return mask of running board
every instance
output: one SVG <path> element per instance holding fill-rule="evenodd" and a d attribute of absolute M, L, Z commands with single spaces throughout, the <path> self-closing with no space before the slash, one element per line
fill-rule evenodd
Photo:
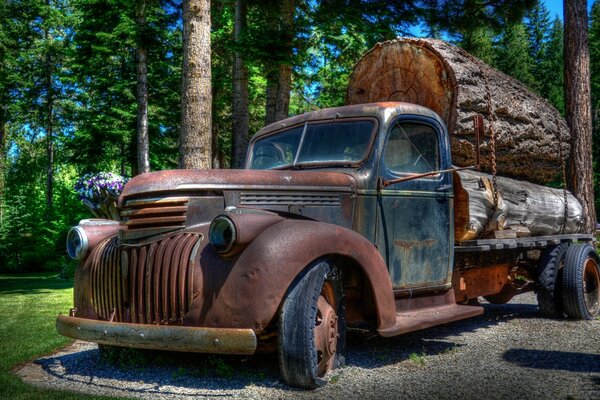
<path fill-rule="evenodd" d="M 394 326 L 387 328 L 378 330 L 379 334 L 384 337 L 389 337 L 411 332 L 468 318 L 484 314 L 484 310 L 482 306 L 464 305 L 453 304 L 427 308 L 411 312 L 400 312 L 396 314 L 396 322 Z"/>

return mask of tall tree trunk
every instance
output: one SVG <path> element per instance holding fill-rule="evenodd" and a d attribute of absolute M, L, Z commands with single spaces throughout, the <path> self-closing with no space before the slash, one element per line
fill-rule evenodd
<path fill-rule="evenodd" d="M 148 85 L 147 62 L 147 52 L 145 36 L 146 24 L 146 0 L 138 0 L 136 4 L 136 21 L 138 32 L 138 40 L 136 52 L 137 64 L 137 161 L 139 173 L 145 173 L 150 171 L 149 150 L 148 125 Z"/>
<path fill-rule="evenodd" d="M 182 83 L 182 101 L 180 147 L 180 168 L 186 168 L 209 169 L 212 164 L 212 120 L 211 71 L 210 0 L 183 0 L 183 60 Z"/>
<path fill-rule="evenodd" d="M 249 128 L 248 71 L 241 50 L 242 44 L 246 34 L 247 28 L 247 0 L 236 0 L 235 5 L 234 34 L 234 39 L 236 46 L 234 58 L 233 105 L 232 121 L 233 129 L 233 146 L 232 163 L 234 168 L 242 168 L 244 162 L 249 140 Z"/>
<path fill-rule="evenodd" d="M 292 56 L 293 23 L 295 7 L 293 0 L 280 0 L 280 8 L 281 12 L 279 26 L 279 35 L 280 39 L 286 46 L 285 60 L 278 60 L 278 65 L 267 74 L 266 106 L 265 124 L 269 124 L 283 119 L 288 117 L 291 86 L 291 70 L 290 60 Z"/>
<path fill-rule="evenodd" d="M 592 162 L 592 127 L 590 81 L 590 59 L 588 43 L 588 24 L 586 0 L 564 0 L 565 29 L 564 37 L 565 83 L 565 93 L 567 122 L 570 128 L 571 138 L 569 185 L 575 196 L 582 204 L 585 221 L 583 230 L 587 233 L 593 233 L 595 229 L 596 219 L 594 203 L 594 196 Z"/>

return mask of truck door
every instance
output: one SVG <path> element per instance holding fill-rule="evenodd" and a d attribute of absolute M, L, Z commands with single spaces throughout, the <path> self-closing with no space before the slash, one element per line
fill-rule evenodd
<path fill-rule="evenodd" d="M 451 282 L 451 269 L 453 245 L 453 197 L 451 172 L 439 174 L 389 185 L 378 190 L 378 222 L 376 242 L 387 264 L 394 289 L 406 289 L 426 287 L 445 286 Z M 435 121 L 420 117 L 408 118 L 404 116 L 398 119 L 390 126 L 380 159 L 379 174 L 381 181 L 407 177 L 418 174 L 450 168 L 449 144 L 443 128 Z"/>

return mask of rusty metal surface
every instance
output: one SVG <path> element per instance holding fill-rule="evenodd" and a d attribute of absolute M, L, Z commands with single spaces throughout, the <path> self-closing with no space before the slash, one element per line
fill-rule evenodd
<path fill-rule="evenodd" d="M 413 179 L 414 173 L 421 172 L 417 168 L 411 170 L 412 163 L 404 169 L 397 170 L 393 165 L 387 165 L 386 152 L 394 151 L 394 146 L 389 147 L 385 139 L 396 131 L 403 131 L 403 127 L 425 127 L 431 144 L 437 146 L 434 153 L 438 154 L 435 168 L 448 171 L 451 167 L 449 139 L 445 129 L 438 119 L 417 115 L 400 115 L 390 121 L 385 132 L 381 132 L 381 155 L 378 161 L 378 182 L 390 182 L 387 187 L 378 186 L 378 215 L 375 241 L 387 264 L 394 289 L 410 289 L 434 287 L 450 283 L 453 263 L 453 223 L 454 197 L 452 189 L 453 179 L 451 172 Z"/>
<path fill-rule="evenodd" d="M 446 305 L 452 305 L 456 303 L 454 293 L 452 289 L 446 291 L 434 294 L 428 293 L 417 295 L 411 295 L 405 294 L 402 296 L 396 296 L 396 308 L 397 312 L 409 312 L 407 311 L 436 307 L 440 307 Z"/>
<path fill-rule="evenodd" d="M 258 333 L 267 326 L 275 315 L 288 288 L 298 274 L 315 260 L 333 254 L 352 260 L 361 267 L 372 290 L 377 310 L 378 327 L 387 327 L 395 324 L 395 310 L 393 294 L 386 266 L 376 248 L 365 238 L 353 231 L 337 226 L 313 221 L 293 220 L 285 220 L 270 227 L 261 234 L 237 257 L 228 260 L 217 256 L 209 246 L 202 250 L 200 257 L 203 279 L 203 302 L 195 302 L 183 321 L 185 325 L 191 325 L 199 321 L 207 326 L 251 327 Z"/>
<path fill-rule="evenodd" d="M 285 120 L 276 122 L 263 128 L 252 138 L 252 142 L 263 135 L 267 135 L 283 128 L 303 123 L 308 121 L 331 120 L 340 118 L 371 117 L 377 118 L 382 123 L 386 123 L 391 119 L 398 115 L 403 114 L 422 115 L 436 120 L 443 124 L 438 115 L 429 109 L 418 105 L 400 102 L 380 102 L 337 107 L 319 110 L 292 117 Z"/>
<path fill-rule="evenodd" d="M 434 326 L 469 318 L 483 314 L 484 310 L 482 306 L 462 305 L 455 304 L 438 307 L 427 308 L 409 312 L 398 313 L 396 323 L 393 327 L 386 329 L 378 329 L 379 334 L 384 337 L 389 337 L 424 329 Z"/>
<path fill-rule="evenodd" d="M 234 223 L 237 234 L 237 239 L 236 243 L 230 252 L 225 256 L 231 256 L 239 253 L 243 250 L 260 234 L 269 227 L 277 223 L 284 221 L 283 217 L 275 213 L 263 212 L 259 213 L 253 212 L 245 212 L 242 210 L 233 210 L 235 211 L 225 213 L 230 219 Z"/>
<path fill-rule="evenodd" d="M 476 268 L 471 268 L 463 270 L 456 270 L 453 275 L 452 282 L 457 302 L 465 301 L 469 299 L 475 299 L 480 296 L 494 295 L 501 293 L 503 289 L 506 285 L 510 285 L 510 270 L 511 268 L 509 264 L 496 265 Z"/>
<path fill-rule="evenodd" d="M 141 195 L 149 196 L 154 192 L 168 192 L 170 196 L 175 196 L 179 193 L 187 194 L 208 191 L 212 193 L 228 190 L 250 190 L 254 189 L 281 190 L 343 191 L 350 192 L 354 191 L 356 187 L 356 182 L 350 174 L 335 172 L 309 171 L 269 171 L 247 170 L 169 170 L 167 171 L 153 172 L 139 175 L 131 179 L 127 184 L 119 200 L 119 206 L 123 206 L 128 199 Z"/>
<path fill-rule="evenodd" d="M 59 315 L 56 322 L 57 331 L 62 335 L 72 338 L 104 344 L 128 347 L 177 351 L 223 354 L 246 355 L 254 354 L 257 344 L 256 336 L 251 329 L 228 329 L 138 324 L 109 322 Z"/>

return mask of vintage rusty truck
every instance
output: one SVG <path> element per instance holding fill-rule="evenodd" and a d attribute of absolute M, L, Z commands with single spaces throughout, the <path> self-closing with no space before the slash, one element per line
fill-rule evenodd
<path fill-rule="evenodd" d="M 263 128 L 251 139 L 245 170 L 179 170 L 148 173 L 130 179 L 118 201 L 122 221 L 85 220 L 69 231 L 67 252 L 79 262 L 74 285 L 74 306 L 68 315 L 58 315 L 57 328 L 61 335 L 112 346 L 208 353 L 249 355 L 264 351 L 277 351 L 283 379 L 292 386 L 314 388 L 324 383 L 324 375 L 343 362 L 347 329 L 373 329 L 385 338 L 482 314 L 485 309 L 477 302 L 480 295 L 495 303 L 508 302 L 514 295 L 536 289 L 542 313 L 591 320 L 600 314 L 600 270 L 592 236 L 575 233 L 507 238 L 478 238 L 457 242 L 454 238 L 455 190 L 448 134 L 438 115 L 424 107 L 402 103 L 373 103 L 321 110 L 289 118 Z"/>

